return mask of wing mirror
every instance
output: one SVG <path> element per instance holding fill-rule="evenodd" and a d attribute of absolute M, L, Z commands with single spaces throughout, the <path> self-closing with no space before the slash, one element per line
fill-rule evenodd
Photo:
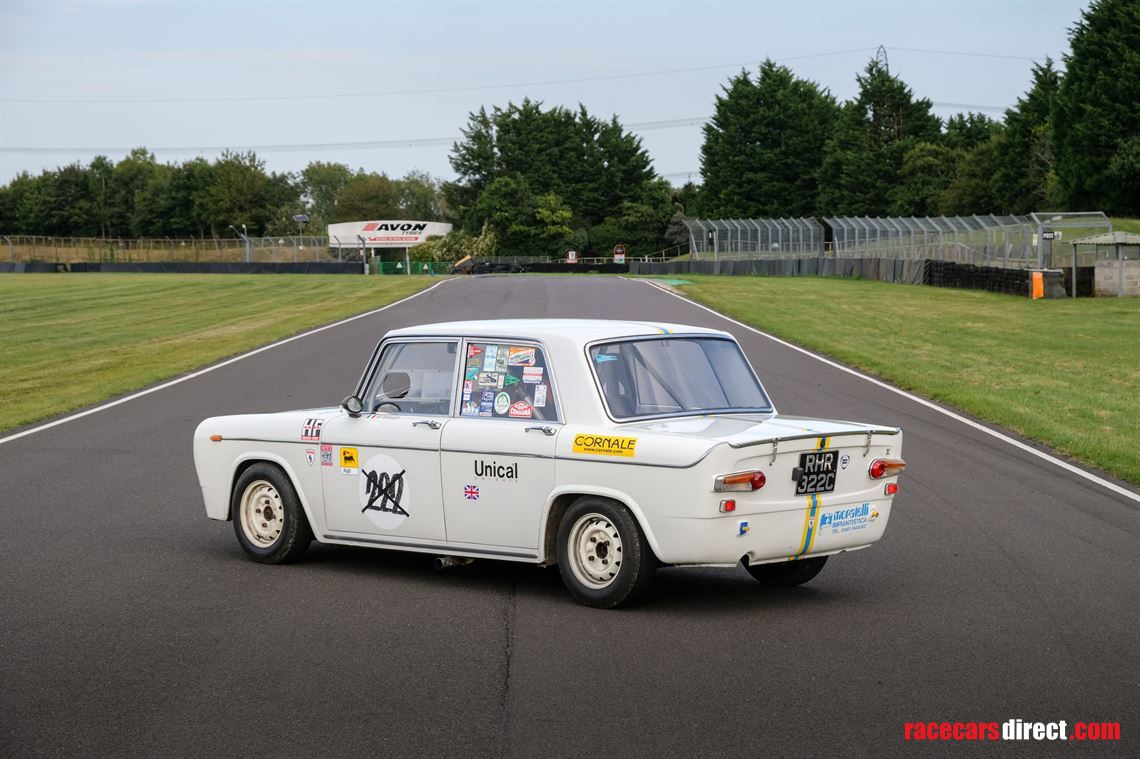
<path fill-rule="evenodd" d="M 348 414 L 351 417 L 356 418 L 361 415 L 363 408 L 363 402 L 357 395 L 350 395 L 342 401 L 341 406 Z"/>

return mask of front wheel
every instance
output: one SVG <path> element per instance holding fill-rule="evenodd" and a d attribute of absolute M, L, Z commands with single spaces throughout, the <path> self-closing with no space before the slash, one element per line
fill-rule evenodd
<path fill-rule="evenodd" d="M 560 524 L 558 534 L 558 560 L 560 574 L 570 594 L 583 604 L 598 608 L 614 608 L 631 601 L 647 589 L 652 580 L 656 561 L 635 519 L 626 507 L 607 499 L 583 497 L 570 506 Z"/>
<path fill-rule="evenodd" d="M 746 565 L 747 570 L 753 578 L 766 585 L 780 587 L 791 587 L 803 584 L 811 580 L 821 571 L 827 560 L 827 556 L 816 557 L 791 561 L 756 565 Z"/>
<path fill-rule="evenodd" d="M 300 558 L 313 538 L 310 528 L 296 492 L 288 478 L 278 467 L 265 463 L 256 463 L 245 470 L 236 482 L 231 498 L 231 513 L 238 542 L 246 553 L 255 561 L 272 564 L 285 563 Z"/>

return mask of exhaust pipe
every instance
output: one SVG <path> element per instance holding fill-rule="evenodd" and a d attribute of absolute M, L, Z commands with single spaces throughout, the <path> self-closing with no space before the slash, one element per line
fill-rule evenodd
<path fill-rule="evenodd" d="M 469 565 L 475 560 L 468 557 L 444 556 L 439 556 L 434 561 L 434 565 L 437 570 L 441 570 L 456 567 Z"/>

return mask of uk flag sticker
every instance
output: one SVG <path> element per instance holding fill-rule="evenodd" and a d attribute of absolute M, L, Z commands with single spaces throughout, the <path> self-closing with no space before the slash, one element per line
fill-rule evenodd
<path fill-rule="evenodd" d="M 475 485 L 464 485 L 464 497 L 468 500 L 478 500 L 480 493 L 479 487 Z"/>

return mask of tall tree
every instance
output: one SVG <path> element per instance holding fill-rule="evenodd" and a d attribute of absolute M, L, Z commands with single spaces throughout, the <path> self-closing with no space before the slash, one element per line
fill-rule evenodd
<path fill-rule="evenodd" d="M 1001 213 L 1001 204 L 995 192 L 993 178 L 997 170 L 998 160 L 997 148 L 1000 137 L 995 136 L 988 141 L 979 144 L 967 152 L 957 163 L 954 176 L 940 198 L 940 215 L 964 215 Z"/>
<path fill-rule="evenodd" d="M 1065 57 L 1066 72 L 1057 92 L 1053 128 L 1056 150 L 1058 175 L 1068 206 L 1082 210 L 1102 210 L 1117 214 L 1140 215 L 1140 74 L 1140 4 L 1133 0 L 1093 0 L 1071 32 L 1071 53 Z"/>
<path fill-rule="evenodd" d="M 346 164 L 312 161 L 300 172 L 299 183 L 305 208 L 310 218 L 311 229 L 321 229 L 331 220 L 338 196 L 344 187 L 354 177 L 354 173 Z"/>
<path fill-rule="evenodd" d="M 960 113 L 947 119 L 944 127 L 943 144 L 948 148 L 968 151 L 985 142 L 1001 132 L 1003 127 L 1002 123 L 979 113 L 970 112 L 965 114 Z"/>
<path fill-rule="evenodd" d="M 1033 64 L 1031 87 L 1005 115 L 1005 128 L 996 145 L 997 163 L 993 180 L 995 192 L 1005 213 L 1022 214 L 1037 210 L 1044 210 L 1055 200 L 1052 188 L 1056 183 L 1053 152 L 1053 109 L 1061 78 L 1051 59 L 1047 58 L 1043 64 Z"/>
<path fill-rule="evenodd" d="M 490 221 L 503 247 L 515 245 L 519 239 L 493 222 L 487 210 L 498 207 L 503 191 L 521 180 L 533 197 L 555 194 L 572 212 L 572 225 L 584 228 L 598 224 L 626 201 L 637 202 L 645 185 L 656 177 L 639 138 L 625 131 L 616 117 L 604 122 L 593 117 L 581 105 L 576 112 L 561 108 L 544 110 L 541 103 L 526 99 L 521 103 L 471 113 L 463 138 L 452 149 L 451 163 L 460 180 L 443 186 L 443 197 L 467 230 L 473 233 L 481 229 L 485 221 Z M 493 203 L 481 202 L 481 197 L 497 181 L 509 178 L 511 182 L 497 188 Z"/>
<path fill-rule="evenodd" d="M 942 123 L 931 112 L 932 102 L 926 98 L 915 99 L 911 90 L 901 79 L 892 75 L 877 60 L 871 60 L 858 78 L 859 95 L 843 105 L 833 133 L 826 146 L 820 178 L 820 211 L 839 215 L 882 216 L 887 214 L 892 202 L 891 189 L 898 184 L 905 155 L 915 142 L 939 143 Z"/>
<path fill-rule="evenodd" d="M 704 129 L 705 138 L 701 150 L 704 202 L 710 216 L 746 218 L 757 217 L 805 216 L 814 214 L 818 198 L 818 174 L 825 145 L 838 112 L 834 98 L 815 83 L 795 77 L 790 69 L 765 59 L 755 81 L 745 71 L 733 77 L 717 97 L 714 115 Z"/>
<path fill-rule="evenodd" d="M 369 173 L 356 176 L 344 185 L 339 194 L 330 221 L 337 222 L 378 219 L 394 219 L 401 218 L 399 186 L 384 174 Z"/>

